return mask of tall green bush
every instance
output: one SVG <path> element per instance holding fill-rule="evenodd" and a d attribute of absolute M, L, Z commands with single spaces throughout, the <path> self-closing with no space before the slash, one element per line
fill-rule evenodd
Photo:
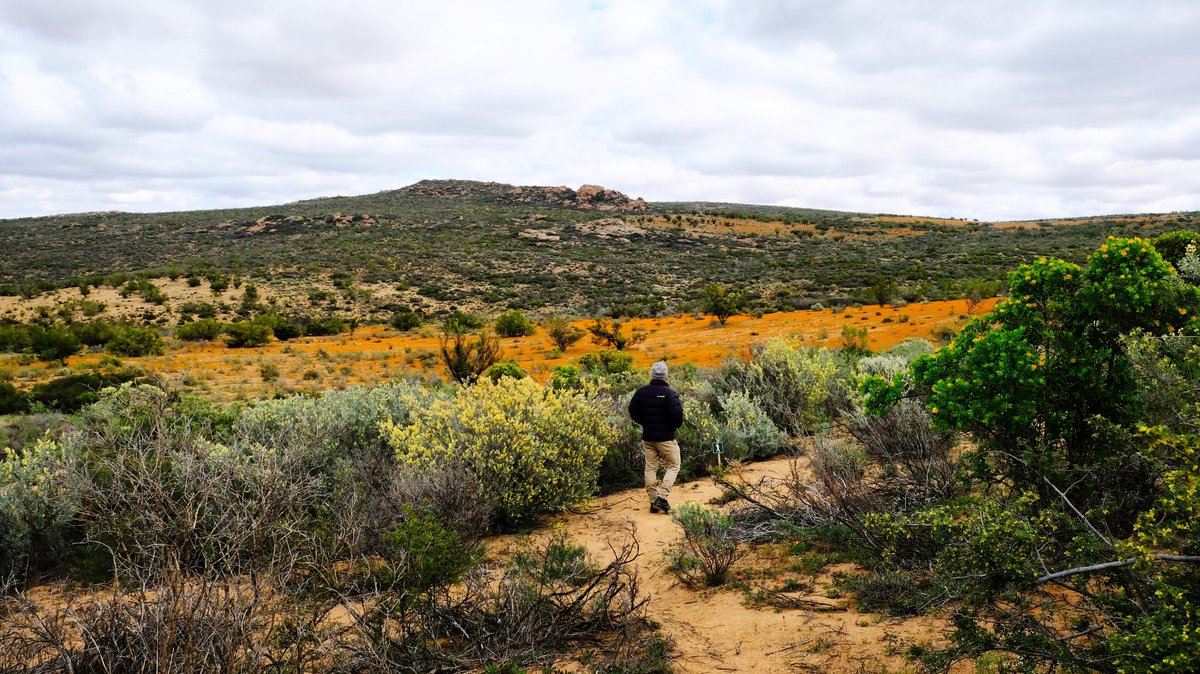
<path fill-rule="evenodd" d="M 1200 330 L 1200 288 L 1183 281 L 1150 243 L 1141 239 L 1110 239 L 1090 257 L 1085 267 L 1044 257 L 1009 274 L 1010 296 L 987 315 L 970 322 L 950 344 L 913 362 L 909 377 L 871 378 L 864 383 L 869 408 L 898 410 L 903 396 L 921 399 L 938 428 L 970 431 L 979 448 L 963 457 L 974 484 L 988 487 L 968 500 L 884 514 L 872 522 L 876 541 L 884 540 L 885 558 L 933 568 L 945 594 L 962 598 L 950 647 L 936 653 L 942 665 L 990 650 L 1014 654 L 1014 666 L 1032 671 L 1047 664 L 1106 671 L 1178 671 L 1197 656 L 1190 626 L 1200 611 L 1195 522 L 1200 520 L 1194 424 L 1200 405 L 1194 382 L 1199 361 L 1189 343 Z M 952 544 L 913 545 L 940 530 Z M 1079 600 L 1065 603 L 1063 593 L 1043 590 L 1053 582 Z"/>

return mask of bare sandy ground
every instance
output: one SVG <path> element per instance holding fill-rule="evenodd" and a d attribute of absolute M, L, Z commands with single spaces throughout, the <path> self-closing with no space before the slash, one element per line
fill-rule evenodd
<path fill-rule="evenodd" d="M 797 672 L 863 672 L 874 673 L 915 671 L 916 667 L 902 656 L 908 644 L 941 640 L 947 622 L 938 616 L 898 619 L 856 611 L 850 598 L 828 597 L 832 571 L 855 572 L 853 565 L 839 564 L 821 571 L 808 589 L 787 595 L 814 608 L 797 609 L 756 608 L 747 605 L 745 592 L 730 587 L 701 590 L 688 589 L 668 569 L 668 552 L 682 540 L 682 529 L 666 515 L 649 513 L 646 493 L 635 489 L 599 498 L 581 511 L 556 518 L 538 533 L 542 535 L 561 528 L 600 560 L 611 559 L 610 542 L 626 539 L 631 531 L 640 543 L 641 554 L 636 561 L 642 591 L 650 596 L 649 616 L 663 625 L 660 632 L 676 641 L 672 664 L 679 673 L 696 674 L 735 672 L 778 674 Z M 781 564 L 783 554 L 768 546 L 741 560 L 734 569 L 754 587 L 778 584 L 771 574 L 800 579 Z M 709 478 L 675 487 L 670 499 L 673 506 L 690 501 L 706 504 L 723 490 Z M 744 467 L 744 479 L 751 480 L 789 475 L 788 459 L 780 458 Z M 502 538 L 492 544 L 506 545 Z"/>

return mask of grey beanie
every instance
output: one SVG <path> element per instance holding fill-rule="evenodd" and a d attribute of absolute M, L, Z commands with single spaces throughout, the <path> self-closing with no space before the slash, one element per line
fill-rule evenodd
<path fill-rule="evenodd" d="M 666 380 L 668 375 L 668 367 L 666 362 L 662 361 L 658 361 L 653 364 L 650 370 L 650 375 L 652 380 Z"/>

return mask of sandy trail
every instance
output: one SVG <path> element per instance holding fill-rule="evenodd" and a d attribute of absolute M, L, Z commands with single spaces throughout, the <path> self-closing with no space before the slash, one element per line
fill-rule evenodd
<path fill-rule="evenodd" d="M 832 570 L 852 571 L 854 567 L 844 563 L 825 570 L 814 581 L 810 590 L 789 595 L 829 606 L 831 610 L 752 608 L 744 605 L 745 593 L 733 588 L 694 590 L 683 585 L 668 569 L 668 551 L 682 539 L 682 529 L 667 515 L 649 513 L 647 495 L 641 490 L 629 490 L 596 499 L 581 511 L 554 518 L 540 533 L 563 528 L 576 542 L 586 545 L 597 560 L 611 559 L 608 542 L 622 540 L 631 530 L 639 540 L 641 553 L 636 561 L 641 591 L 650 596 L 649 616 L 662 624 L 661 633 L 675 640 L 673 663 L 679 673 L 751 672 L 769 674 L 803 671 L 830 672 L 902 672 L 913 668 L 901 655 L 908 643 L 936 640 L 942 637 L 945 621 L 931 616 L 901 620 L 856 611 L 847 598 L 827 598 L 826 589 Z M 690 501 L 706 504 L 723 491 L 710 478 L 676 486 L 670 497 L 673 506 Z M 779 569 L 779 559 L 773 559 L 769 547 L 741 560 L 734 568 L 749 578 L 760 577 L 769 568 Z M 743 478 L 754 482 L 763 477 L 782 477 L 789 474 L 788 458 L 779 458 L 743 467 Z M 751 585 L 767 585 L 767 580 L 754 580 Z"/>

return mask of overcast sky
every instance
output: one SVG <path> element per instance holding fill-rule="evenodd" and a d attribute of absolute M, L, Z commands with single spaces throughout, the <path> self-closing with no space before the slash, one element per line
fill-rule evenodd
<path fill-rule="evenodd" d="M 340 0 L 3 0 L 0 4 L 0 217 L 101 210 L 156 211 L 264 204 L 398 188 L 424 178 L 457 178 L 544 185 L 599 184 L 650 200 L 708 200 L 994 219 L 1200 209 L 1200 1 L 739 0 L 590 2 Z"/>

